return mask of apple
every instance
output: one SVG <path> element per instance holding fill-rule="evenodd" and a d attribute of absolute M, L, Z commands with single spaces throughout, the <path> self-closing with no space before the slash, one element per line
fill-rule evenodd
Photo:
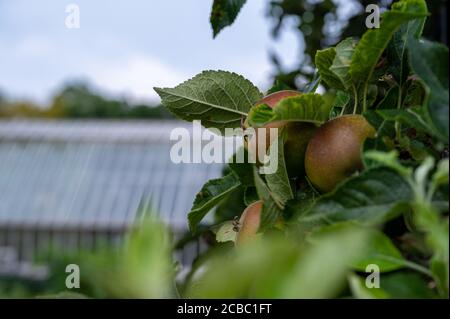
<path fill-rule="evenodd" d="M 322 192 L 328 192 L 334 189 L 337 184 L 355 172 L 363 169 L 363 163 L 361 157 L 361 151 L 364 141 L 368 138 L 374 137 L 376 132 L 375 130 L 362 115 L 345 115 L 333 119 L 327 122 L 318 128 L 308 143 L 305 156 L 305 171 L 310 181 L 316 188 Z"/>

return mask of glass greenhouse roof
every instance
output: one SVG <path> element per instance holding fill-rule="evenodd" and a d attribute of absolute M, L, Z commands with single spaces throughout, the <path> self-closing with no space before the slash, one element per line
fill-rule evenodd
<path fill-rule="evenodd" d="M 0 226 L 5 227 L 13 226 L 37 228 L 62 227 L 96 229 L 102 228 L 111 229 L 127 227 L 143 212 L 154 212 L 174 228 L 186 228 L 186 214 L 190 209 L 195 195 L 206 181 L 220 176 L 223 164 L 175 164 L 170 161 L 169 154 L 172 143 L 169 139 L 171 129 L 182 126 L 191 129 L 189 125 L 175 121 L 158 122 L 154 121 L 81 121 L 1 120 L 0 125 Z"/>

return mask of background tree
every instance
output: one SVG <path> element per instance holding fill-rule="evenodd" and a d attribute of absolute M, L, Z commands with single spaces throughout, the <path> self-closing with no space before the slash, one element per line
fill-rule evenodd
<path fill-rule="evenodd" d="M 326 0 L 322 1 L 310 0 L 275 0 L 269 2 L 268 17 L 273 22 L 272 35 L 275 39 L 283 33 L 292 31 L 281 27 L 287 19 L 294 19 L 297 23 L 294 29 L 299 42 L 304 43 L 298 53 L 299 62 L 294 70 L 283 70 L 282 62 L 276 53 L 271 52 L 271 58 L 276 70 L 273 75 L 274 83 L 282 83 L 293 88 L 303 89 L 305 84 L 312 80 L 314 73 L 314 67 L 312 58 L 318 50 L 331 46 L 348 37 L 360 37 L 367 29 L 365 25 L 366 16 L 364 12 L 367 5 L 376 3 L 382 11 L 387 9 L 393 1 L 389 0 L 362 0 L 338 1 Z M 428 10 L 433 19 L 428 19 L 422 36 L 431 40 L 448 44 L 447 35 L 447 1 L 443 0 L 427 1 Z"/>

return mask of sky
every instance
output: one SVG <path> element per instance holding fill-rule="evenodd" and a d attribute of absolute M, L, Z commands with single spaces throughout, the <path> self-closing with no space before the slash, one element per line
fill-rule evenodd
<path fill-rule="evenodd" d="M 73 1 L 47 0 L 32 1 L 26 0 L 0 0 L 0 92 L 11 99 L 26 99 L 45 104 L 66 82 L 83 80 L 104 94 L 141 102 L 159 102 L 158 98 L 152 87 L 172 87 L 190 78 L 204 70 L 227 70 L 241 74 L 263 90 L 268 88 L 272 67 L 269 56 L 269 49 L 280 55 L 287 70 L 294 67 L 299 60 L 299 40 L 293 31 L 282 32 L 282 36 L 275 41 L 270 35 L 271 22 L 266 16 L 268 1 L 248 0 L 233 25 L 225 29 L 213 40 L 209 20 L 212 0 L 77 0 Z M 69 3 L 78 5 L 80 12 L 80 29 L 66 28 L 66 7 Z M 286 20 L 285 30 L 293 29 L 296 21 Z"/>

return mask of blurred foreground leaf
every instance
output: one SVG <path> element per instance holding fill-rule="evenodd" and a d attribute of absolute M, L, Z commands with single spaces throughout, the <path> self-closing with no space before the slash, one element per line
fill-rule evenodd
<path fill-rule="evenodd" d="M 353 269 L 364 272 L 367 266 L 373 264 L 377 265 L 381 272 L 389 272 L 404 267 L 405 260 L 398 249 L 394 245 L 390 239 L 380 231 L 372 228 L 360 228 L 367 234 L 368 238 L 364 249 L 358 257 L 349 264 Z M 332 225 L 323 227 L 311 234 L 309 240 L 314 242 L 321 238 L 325 234 L 332 232 L 335 232 L 348 226 L 349 223 L 338 223 Z"/>
<path fill-rule="evenodd" d="M 205 298 L 325 298 L 337 296 L 345 282 L 345 277 L 348 263 L 359 255 L 364 248 L 367 238 L 366 234 L 360 229 L 348 226 L 325 235 L 318 241 L 313 244 L 300 243 L 295 240 L 273 234 L 266 236 L 230 251 L 225 254 L 218 254 L 206 262 L 200 270 L 195 274 L 187 290 L 187 297 Z"/>
<path fill-rule="evenodd" d="M 162 224 L 153 220 L 148 220 L 132 231 L 124 246 L 117 248 L 106 247 L 94 252 L 82 252 L 78 254 L 62 256 L 52 264 L 51 270 L 54 275 L 49 285 L 53 285 L 56 291 L 65 289 L 64 284 L 66 275 L 65 268 L 68 263 L 78 264 L 80 271 L 80 292 L 94 298 L 164 298 L 175 297 L 174 281 L 175 269 L 172 262 L 171 253 L 171 246 L 168 229 Z M 66 296 L 65 292 L 56 296 Z"/>
<path fill-rule="evenodd" d="M 365 281 L 365 278 L 354 274 L 349 275 L 348 277 L 350 288 L 354 297 L 361 299 L 384 299 L 388 298 L 397 299 L 412 299 L 437 298 L 434 292 L 428 287 L 425 279 L 418 274 L 410 272 L 397 272 L 390 274 L 382 275 L 380 278 L 380 287 L 367 288 Z"/>

